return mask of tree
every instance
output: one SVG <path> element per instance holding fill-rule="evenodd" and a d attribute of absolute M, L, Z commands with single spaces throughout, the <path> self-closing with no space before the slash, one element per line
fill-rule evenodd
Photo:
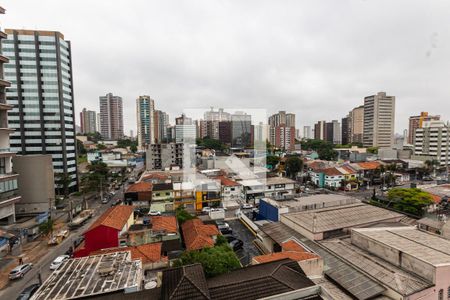
<path fill-rule="evenodd" d="M 366 151 L 369 153 L 374 154 L 378 154 L 378 147 L 368 147 Z"/>
<path fill-rule="evenodd" d="M 440 164 L 438 160 L 434 159 L 430 160 L 426 160 L 424 163 L 429 174 L 433 173 L 433 174 L 435 177 L 436 169 Z"/>
<path fill-rule="evenodd" d="M 50 219 L 46 219 L 48 220 L 44 222 L 39 225 L 39 230 L 42 234 L 47 235 L 52 233 L 53 231 L 54 224 L 53 220 L 49 218 Z"/>
<path fill-rule="evenodd" d="M 226 148 L 225 143 L 224 145 L 221 141 L 207 137 L 206 137 L 202 139 L 196 139 L 196 143 L 198 146 L 202 146 L 206 148 L 211 149 L 222 151 Z"/>
<path fill-rule="evenodd" d="M 301 142 L 301 146 L 303 150 L 316 151 L 318 154 L 320 159 L 325 160 L 330 160 L 328 161 L 336 160 L 338 153 L 333 148 L 333 144 L 326 141 L 310 139 L 311 140 L 306 140 Z"/>
<path fill-rule="evenodd" d="M 68 196 L 69 192 L 69 186 L 72 181 L 72 179 L 70 175 L 68 173 L 62 172 L 63 173 L 58 173 L 55 175 L 58 188 L 58 192 L 60 195 L 63 194 L 65 198 Z"/>
<path fill-rule="evenodd" d="M 76 140 L 77 152 L 78 156 L 79 156 L 83 155 L 87 153 L 86 148 L 85 150 L 83 142 L 77 139 Z"/>
<path fill-rule="evenodd" d="M 266 164 L 270 166 L 271 166 L 272 169 L 279 163 L 280 159 L 278 156 L 270 155 L 266 157 Z"/>
<path fill-rule="evenodd" d="M 175 267 L 197 263 L 201 263 L 203 267 L 206 277 L 209 278 L 219 275 L 223 274 L 228 273 L 236 269 L 240 268 L 240 263 L 236 255 L 230 247 L 226 244 L 224 245 L 217 246 L 210 248 L 205 248 L 200 250 L 188 251 L 184 252 L 180 257 L 174 264 Z"/>
<path fill-rule="evenodd" d="M 98 141 L 103 140 L 103 139 L 100 133 L 98 132 L 94 132 L 96 133 L 88 133 L 87 136 L 88 140 L 95 143 L 98 143 Z"/>
<path fill-rule="evenodd" d="M 297 156 L 292 156 L 288 158 L 286 162 L 286 172 L 289 177 L 294 178 L 296 177 L 297 173 L 303 170 L 303 160 L 302 160 Z"/>
<path fill-rule="evenodd" d="M 425 213 L 425 208 L 433 203 L 433 197 L 428 193 L 416 188 L 393 188 L 388 193 L 388 198 L 392 201 L 394 209 L 420 217 Z"/>
<path fill-rule="evenodd" d="M 131 144 L 130 149 L 132 153 L 136 153 L 137 151 L 137 146 L 136 145 L 132 145 Z"/>
<path fill-rule="evenodd" d="M 98 143 L 96 147 L 97 147 L 97 150 L 105 150 L 107 148 L 106 145 Z"/>
<path fill-rule="evenodd" d="M 182 225 L 185 221 L 193 219 L 197 218 L 196 217 L 187 212 L 182 206 L 179 206 L 176 210 L 176 217 L 179 224 Z"/>

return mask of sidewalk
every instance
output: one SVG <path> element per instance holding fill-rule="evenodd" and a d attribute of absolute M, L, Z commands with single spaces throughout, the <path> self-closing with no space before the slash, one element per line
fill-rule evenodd
<path fill-rule="evenodd" d="M 47 243 L 49 238 L 42 236 L 33 241 L 24 244 L 14 248 L 11 253 L 1 258 L 2 263 L 0 263 L 0 290 L 4 288 L 8 284 L 9 280 L 8 276 L 10 271 L 14 268 L 19 265 L 19 257 L 21 256 L 24 263 L 31 263 L 35 264 L 47 253 L 56 246 L 49 246 Z M 63 215 L 59 215 L 55 220 L 54 231 L 58 231 L 66 227 L 66 224 L 61 217 Z"/>

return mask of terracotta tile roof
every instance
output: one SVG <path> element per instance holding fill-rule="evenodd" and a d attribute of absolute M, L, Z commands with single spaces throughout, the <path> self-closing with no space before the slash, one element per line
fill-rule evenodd
<path fill-rule="evenodd" d="M 177 233 L 177 224 L 176 217 L 174 216 L 155 216 L 151 218 L 152 230 L 159 231 L 165 231 L 168 233 Z"/>
<path fill-rule="evenodd" d="M 285 251 L 294 251 L 303 252 L 307 252 L 301 245 L 294 240 L 289 240 L 281 244 L 282 250 Z"/>
<path fill-rule="evenodd" d="M 289 251 L 284 251 L 282 252 L 278 252 L 265 255 L 255 256 L 254 259 L 259 263 L 263 263 L 275 261 L 285 259 L 291 259 L 295 261 L 301 261 L 320 257 L 315 254 L 307 252 Z"/>
<path fill-rule="evenodd" d="M 162 243 L 148 243 L 150 244 L 145 244 L 137 246 L 108 248 L 96 251 L 90 253 L 90 255 L 94 255 L 110 253 L 126 251 L 131 251 L 131 259 L 141 259 L 143 264 L 149 263 L 153 263 L 163 261 L 168 261 L 167 257 L 161 255 Z"/>
<path fill-rule="evenodd" d="M 382 165 L 378 162 L 374 161 L 375 162 L 363 162 L 357 163 L 357 165 L 366 170 L 373 170 L 378 168 Z"/>
<path fill-rule="evenodd" d="M 97 227 L 102 225 L 108 227 L 114 228 L 118 230 L 122 230 L 122 229 L 127 222 L 130 217 L 133 213 L 134 209 L 132 206 L 124 205 L 121 205 L 112 207 L 107 210 L 91 225 L 87 231 L 89 231 Z"/>
<path fill-rule="evenodd" d="M 330 168 L 329 168 L 321 170 L 325 175 L 330 176 L 334 176 L 345 175 L 339 171 L 339 170 L 334 167 Z"/>
<path fill-rule="evenodd" d="M 198 250 L 207 247 L 214 247 L 214 240 L 212 237 L 219 234 L 218 229 L 213 225 L 206 225 L 199 219 L 193 219 L 187 221 L 183 223 L 182 227 L 184 240 L 187 250 Z"/>
<path fill-rule="evenodd" d="M 131 185 L 127 188 L 126 193 L 133 192 L 151 192 L 153 187 L 152 183 L 148 182 L 141 181 Z"/>
<path fill-rule="evenodd" d="M 220 176 L 216 178 L 221 180 L 221 185 L 226 186 L 239 186 L 240 184 L 235 181 L 232 180 L 228 178 L 223 176 Z"/>
<path fill-rule="evenodd" d="M 355 170 L 349 166 L 347 165 L 343 166 L 341 168 L 348 172 L 350 174 L 355 174 L 357 173 L 356 170 Z"/>
<path fill-rule="evenodd" d="M 159 172 L 157 173 L 153 173 L 145 174 L 142 178 L 142 180 L 148 180 L 152 179 L 167 180 L 170 176 L 170 175 L 163 172 Z"/>
<path fill-rule="evenodd" d="M 431 196 L 434 203 L 439 204 L 441 202 L 442 198 L 439 196 L 428 192 L 429 195 Z"/>

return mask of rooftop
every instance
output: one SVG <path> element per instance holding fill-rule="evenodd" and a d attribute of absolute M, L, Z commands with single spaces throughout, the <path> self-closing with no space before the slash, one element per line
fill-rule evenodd
<path fill-rule="evenodd" d="M 124 251 L 118 252 L 72 259 L 67 260 L 58 270 L 53 272 L 33 296 L 33 299 L 52 300 L 57 300 L 86 297 L 128 289 L 140 289 L 142 278 L 142 265 L 140 260 L 132 260 L 130 251 Z"/>
<path fill-rule="evenodd" d="M 131 185 L 127 188 L 126 193 L 135 192 L 151 192 L 152 190 L 152 183 L 143 181 L 139 182 L 138 182 Z"/>
<path fill-rule="evenodd" d="M 433 266 L 450 265 L 450 241 L 440 236 L 419 230 L 413 227 L 389 227 L 385 228 L 376 228 L 352 229 L 356 232 L 371 239 L 416 258 Z"/>
<path fill-rule="evenodd" d="M 122 230 L 122 229 L 127 222 L 131 215 L 133 215 L 134 209 L 132 206 L 124 205 L 121 205 L 112 207 L 107 210 L 91 225 L 87 231 L 89 231 L 99 226 L 103 226 L 110 227 L 114 228 L 118 230 Z"/>
<path fill-rule="evenodd" d="M 215 243 L 213 236 L 219 235 L 219 232 L 215 225 L 206 225 L 199 219 L 193 219 L 184 222 L 182 226 L 184 240 L 186 247 L 188 251 L 194 250 L 198 250 L 207 247 L 213 247 Z"/>
<path fill-rule="evenodd" d="M 306 211 L 296 212 L 284 214 L 282 217 L 306 229 L 311 232 L 316 233 L 352 227 L 396 218 L 400 218 L 404 215 L 394 212 L 370 205 L 359 203 L 351 204 L 328 208 Z"/>
<path fill-rule="evenodd" d="M 285 177 L 281 177 L 275 176 L 277 177 L 267 177 L 266 180 L 266 185 L 281 184 L 293 184 L 297 182 L 293 180 Z"/>
<path fill-rule="evenodd" d="M 145 244 L 137 246 L 108 248 L 92 252 L 92 255 L 106 254 L 111 253 L 127 251 L 131 251 L 131 259 L 135 260 L 140 259 L 143 264 L 152 263 L 163 261 L 167 261 L 167 257 L 164 257 L 161 255 L 162 243 L 148 243 L 150 244 Z"/>
<path fill-rule="evenodd" d="M 259 255 L 252 258 L 259 263 L 263 263 L 268 262 L 275 261 L 283 259 L 290 259 L 294 261 L 301 261 L 305 260 L 318 258 L 319 257 L 315 254 L 307 252 L 293 251 L 285 251 L 281 252 L 276 252 L 264 255 Z"/>
<path fill-rule="evenodd" d="M 164 231 L 168 233 L 177 233 L 178 231 L 177 225 L 177 221 L 175 216 L 154 216 L 152 217 L 151 218 L 152 230 L 155 231 Z"/>
<path fill-rule="evenodd" d="M 158 191 L 173 190 L 173 184 L 171 183 L 155 183 L 157 184 L 153 184 L 153 191 Z"/>
<path fill-rule="evenodd" d="M 341 259 L 347 262 L 358 269 L 361 272 L 367 274 L 379 282 L 402 295 L 409 295 L 415 293 L 432 286 L 432 284 L 424 279 L 393 265 L 374 255 L 357 247 L 349 242 L 348 239 L 344 240 L 339 239 L 333 240 L 322 241 L 321 244 Z"/>
<path fill-rule="evenodd" d="M 208 279 L 207 283 L 212 299 L 258 299 L 304 288 L 316 285 L 308 278 L 300 267 L 297 262 L 289 259 L 279 260 L 250 266 Z"/>
<path fill-rule="evenodd" d="M 210 296 L 204 273 L 201 264 L 195 264 L 191 265 L 183 266 L 175 268 L 170 268 L 163 271 L 162 280 L 162 289 L 161 294 L 163 300 L 192 299 L 200 300 L 203 299 L 210 299 Z"/>

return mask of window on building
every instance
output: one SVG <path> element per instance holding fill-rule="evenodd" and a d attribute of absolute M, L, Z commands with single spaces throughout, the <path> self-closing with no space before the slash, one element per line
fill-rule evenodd
<path fill-rule="evenodd" d="M 444 293 L 443 289 L 440 289 L 439 291 L 438 298 L 439 300 L 443 300 L 443 293 Z"/>
<path fill-rule="evenodd" d="M 450 299 L 450 287 L 448 287 L 447 298 Z"/>
<path fill-rule="evenodd" d="M 0 174 L 6 174 L 6 158 L 2 157 L 1 159 L 0 157 Z"/>

